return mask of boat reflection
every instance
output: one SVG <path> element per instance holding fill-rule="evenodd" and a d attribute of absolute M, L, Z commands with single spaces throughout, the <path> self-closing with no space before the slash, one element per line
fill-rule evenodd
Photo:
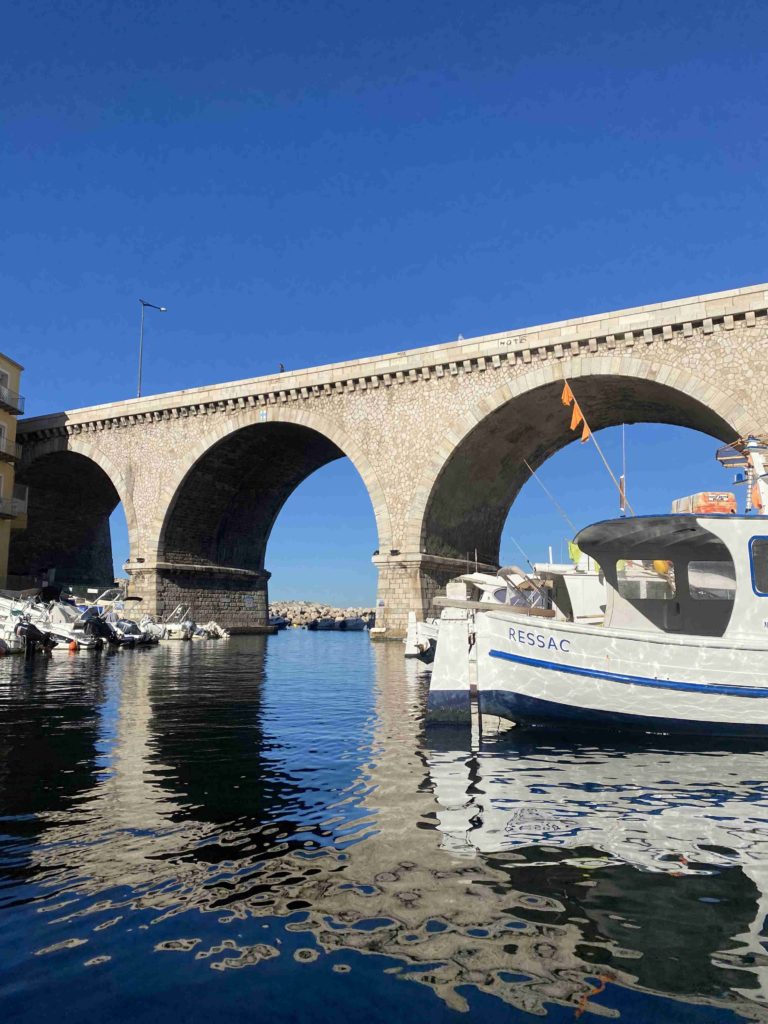
<path fill-rule="evenodd" d="M 469 760 L 443 730 L 441 742 L 430 750 L 429 763 L 439 805 L 438 824 L 444 846 L 459 856 L 476 858 L 505 869 L 514 885 L 543 899 L 558 893 L 563 915 L 611 953 L 611 963 L 631 958 L 635 985 L 696 1001 L 717 999 L 726 991 L 750 1000 L 752 1014 L 768 1002 L 768 965 L 765 924 L 768 907 L 768 787 L 765 750 L 731 746 L 713 751 L 694 741 L 669 747 L 659 738 L 654 749 L 627 746 L 547 745 L 541 734 L 485 741 Z"/>

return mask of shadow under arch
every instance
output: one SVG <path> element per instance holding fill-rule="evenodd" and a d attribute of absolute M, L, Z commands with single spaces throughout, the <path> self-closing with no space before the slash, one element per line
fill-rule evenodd
<path fill-rule="evenodd" d="M 29 488 L 26 528 L 12 531 L 9 553 L 9 574 L 21 576 L 35 574 L 42 569 L 56 568 L 56 580 L 68 583 L 111 583 L 114 576 L 109 518 L 118 504 L 122 504 L 126 520 L 130 553 L 137 549 L 138 530 L 130 483 L 120 469 L 104 454 L 77 437 L 53 438 L 35 449 L 34 457 L 19 463 L 15 479 Z"/>
<path fill-rule="evenodd" d="M 209 432 L 192 448 L 182 469 L 166 484 L 157 507 L 165 510 L 151 526 L 152 550 L 157 562 L 189 562 L 263 570 L 266 547 L 275 520 L 288 497 L 309 475 L 332 461 L 348 457 L 362 479 L 370 499 L 376 522 L 380 547 L 391 544 L 391 526 L 383 492 L 373 468 L 357 442 L 336 425 L 304 412 L 262 410 L 248 409 Z"/>
<path fill-rule="evenodd" d="M 726 442 L 757 428 L 754 418 L 729 395 L 712 385 L 680 370 L 664 373 L 662 366 L 624 357 L 620 373 L 584 371 L 577 359 L 537 370 L 500 389 L 452 425 L 432 457 L 415 492 L 406 529 L 407 549 L 444 557 L 464 559 L 467 552 L 477 549 L 479 562 L 498 565 L 500 538 L 510 508 L 529 475 L 523 460 L 535 468 L 578 437 L 570 428 L 570 412 L 560 402 L 564 379 L 571 381 L 572 389 L 593 430 L 626 423 L 655 422 L 692 428 Z"/>

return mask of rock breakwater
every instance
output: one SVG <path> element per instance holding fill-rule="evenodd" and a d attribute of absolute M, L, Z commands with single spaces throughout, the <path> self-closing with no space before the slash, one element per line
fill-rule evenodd
<path fill-rule="evenodd" d="M 270 622 L 278 626 L 282 625 L 309 628 L 341 629 L 350 628 L 362 628 L 353 624 L 362 619 L 363 628 L 369 628 L 374 623 L 375 613 L 373 608 L 355 607 L 341 608 L 319 603 L 300 601 L 277 601 L 269 606 Z"/>

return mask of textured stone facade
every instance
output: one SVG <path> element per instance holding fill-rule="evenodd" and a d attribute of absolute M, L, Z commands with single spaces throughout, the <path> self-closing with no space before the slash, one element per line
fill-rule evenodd
<path fill-rule="evenodd" d="M 408 609 L 427 614 L 435 593 L 476 548 L 482 564 L 497 564 L 500 532 L 512 501 L 527 477 L 523 459 L 535 467 L 574 438 L 559 398 L 563 380 L 568 379 L 594 430 L 621 422 L 658 421 L 697 428 L 725 441 L 750 432 L 768 432 L 768 286 L 762 285 L 289 373 L 155 396 L 32 419 L 19 423 L 25 454 L 19 476 L 34 480 L 35 465 L 43 456 L 75 452 L 92 460 L 105 474 L 125 508 L 131 544 L 130 571 L 159 613 L 186 588 L 173 580 L 190 579 L 189 566 L 262 572 L 270 530 L 286 498 L 302 480 L 331 459 L 349 456 L 367 487 L 377 524 L 379 581 L 377 621 L 390 636 L 402 633 Z M 229 616 L 249 593 L 255 601 L 240 605 L 236 618 L 257 620 L 267 580 L 258 579 L 252 591 L 219 588 Z M 208 604 L 213 591 L 207 581 L 198 598 Z M 45 498 L 30 487 L 30 508 Z M 185 592 L 195 598 L 195 582 Z"/>
<path fill-rule="evenodd" d="M 144 570 L 143 565 L 131 569 L 131 594 L 142 598 L 142 607 L 166 616 L 181 605 L 188 609 L 197 623 L 204 624 L 212 620 L 224 625 L 231 633 L 256 633 L 266 631 L 268 616 L 268 598 L 267 583 L 270 573 L 186 565 L 181 569 L 169 565 L 166 570 L 160 567 Z"/>

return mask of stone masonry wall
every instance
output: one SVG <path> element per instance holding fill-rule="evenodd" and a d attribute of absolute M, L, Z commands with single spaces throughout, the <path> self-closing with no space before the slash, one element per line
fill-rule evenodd
<path fill-rule="evenodd" d="M 200 624 L 213 620 L 233 633 L 264 633 L 268 620 L 268 573 L 250 573 L 235 577 L 230 575 L 207 571 L 202 566 L 199 572 L 148 571 L 133 569 L 130 574 L 130 594 L 142 597 L 142 609 L 163 622 L 178 605 L 189 606 L 191 617 Z"/>

